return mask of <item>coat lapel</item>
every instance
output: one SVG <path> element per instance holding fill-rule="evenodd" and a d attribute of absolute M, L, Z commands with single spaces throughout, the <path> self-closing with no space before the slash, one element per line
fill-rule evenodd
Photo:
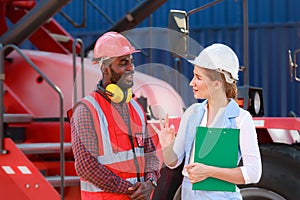
<path fill-rule="evenodd" d="M 195 106 L 194 112 L 190 117 L 188 123 L 188 128 L 187 126 L 188 135 L 187 133 L 188 138 L 185 140 L 186 146 L 185 144 L 186 150 L 186 162 L 189 162 L 191 153 L 196 133 L 196 127 L 199 126 L 203 118 L 205 110 L 205 107 L 207 103 L 207 100 L 205 100 L 196 107 Z M 226 128 L 236 128 L 236 123 L 235 118 L 239 116 L 239 112 L 240 112 L 238 104 L 232 99 L 230 99 L 230 103 L 226 106 L 225 111 L 222 122 L 218 126 Z"/>

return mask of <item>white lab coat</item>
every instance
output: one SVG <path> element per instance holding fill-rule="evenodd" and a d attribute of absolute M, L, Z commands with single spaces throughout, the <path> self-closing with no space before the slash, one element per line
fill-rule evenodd
<path fill-rule="evenodd" d="M 243 159 L 243 166 L 240 167 L 246 184 L 258 182 L 261 176 L 262 171 L 261 158 L 257 141 L 257 136 L 255 127 L 253 123 L 252 117 L 249 112 L 239 107 L 237 103 L 232 98 L 229 103 L 225 108 L 224 113 L 218 121 L 218 123 L 214 123 L 213 127 L 220 128 L 222 127 L 227 128 L 236 128 L 240 129 L 239 154 L 239 159 L 237 160 Z M 178 162 L 175 166 L 169 168 L 177 168 L 182 162 L 184 158 L 186 166 L 189 163 L 196 132 L 196 126 L 203 125 L 202 121 L 207 109 L 207 101 L 203 101 L 205 102 L 192 104 L 185 112 L 182 118 L 173 148 L 178 158 Z M 184 176 L 181 194 L 182 200 L 187 200 L 210 199 L 214 200 L 216 199 L 220 200 L 231 199 L 242 199 L 238 186 L 235 192 L 209 191 L 192 190 L 192 185 L 187 177 Z"/>

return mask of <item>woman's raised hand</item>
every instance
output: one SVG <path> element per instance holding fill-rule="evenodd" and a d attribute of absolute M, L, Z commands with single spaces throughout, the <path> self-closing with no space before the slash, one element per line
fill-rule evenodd
<path fill-rule="evenodd" d="M 164 121 L 164 123 L 160 117 L 160 129 L 161 129 L 159 133 L 158 132 L 159 140 L 160 144 L 162 148 L 163 149 L 167 147 L 174 142 L 175 137 L 176 133 L 175 132 L 175 128 L 173 124 L 172 123 L 169 127 L 169 120 L 168 115 L 167 113 Z"/>

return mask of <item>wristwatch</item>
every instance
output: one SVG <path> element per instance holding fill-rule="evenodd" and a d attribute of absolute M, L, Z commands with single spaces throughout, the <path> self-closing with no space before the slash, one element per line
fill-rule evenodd
<path fill-rule="evenodd" d="M 157 182 L 152 178 L 148 178 L 150 179 L 146 179 L 151 182 L 151 183 L 154 187 L 155 189 L 157 186 Z"/>

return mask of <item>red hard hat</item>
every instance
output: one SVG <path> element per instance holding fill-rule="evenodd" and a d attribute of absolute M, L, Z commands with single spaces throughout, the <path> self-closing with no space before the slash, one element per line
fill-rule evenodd
<path fill-rule="evenodd" d="M 94 49 L 94 56 L 93 61 L 95 61 L 99 59 L 100 58 L 105 58 L 118 57 L 134 53 L 139 52 L 139 50 L 136 50 L 130 43 L 122 34 L 115 32 L 107 32 L 97 39 Z M 93 62 L 96 63 L 98 62 Z"/>

